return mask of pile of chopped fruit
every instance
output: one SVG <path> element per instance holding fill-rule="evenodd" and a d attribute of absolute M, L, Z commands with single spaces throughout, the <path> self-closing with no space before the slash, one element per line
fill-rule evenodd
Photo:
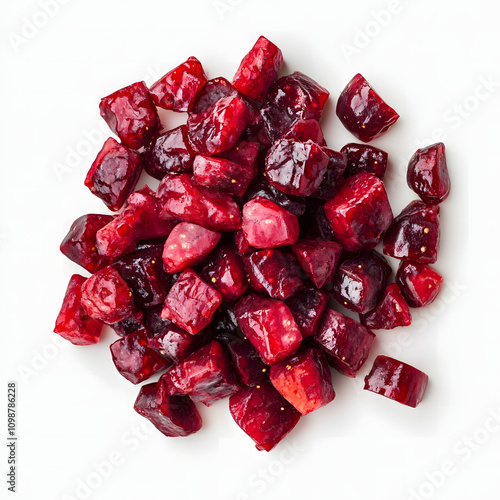
<path fill-rule="evenodd" d="M 394 218 L 383 181 L 389 154 L 366 143 L 386 132 L 400 117 L 358 73 L 339 95 L 336 111 L 341 122 L 361 143 L 349 143 L 338 152 L 327 147 L 319 122 L 330 92 L 300 71 L 279 78 L 283 58 L 280 48 L 261 36 L 241 63 L 231 83 L 223 78 L 208 79 L 200 62 L 192 56 L 148 88 L 144 82 L 134 83 L 100 100 L 100 114 L 121 142 L 109 137 L 88 172 L 84 183 L 114 214 L 86 214 L 76 220 L 61 244 L 61 252 L 92 275 L 72 275 L 54 331 L 77 346 L 98 343 L 104 325 L 108 325 L 121 337 L 110 346 L 112 359 L 121 376 L 136 385 L 163 371 L 158 381 L 141 386 L 134 408 L 167 436 L 188 436 L 203 426 L 196 402 L 209 406 L 226 397 L 234 421 L 254 440 L 258 449 L 270 451 L 292 430 L 301 417 L 331 402 L 335 396 L 330 368 L 354 378 L 367 359 L 376 334 L 371 331 L 411 325 L 410 309 L 430 304 L 439 293 L 443 279 L 433 268 L 439 249 L 439 206 L 451 190 L 443 143 L 418 150 L 408 162 L 408 185 L 419 197 Z M 427 383 L 428 375 L 409 365 L 385 356 L 377 356 L 364 388 L 414 408 L 421 402 Z M 164 130 L 156 107 L 187 114 L 187 123 L 172 130 Z M 142 170 L 160 182 L 156 192 L 147 186 L 134 192 Z M 373 249 L 383 242 L 383 254 L 401 260 L 394 283 L 390 283 L 391 268 L 385 257 Z M 334 309 L 336 303 L 359 314 L 359 322 Z"/>

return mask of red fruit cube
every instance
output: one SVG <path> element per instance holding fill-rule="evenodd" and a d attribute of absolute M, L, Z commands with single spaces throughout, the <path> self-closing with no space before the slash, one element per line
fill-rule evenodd
<path fill-rule="evenodd" d="M 364 389 L 379 394 L 403 404 L 414 408 L 422 401 L 424 393 L 428 383 L 428 377 L 426 374 L 412 366 L 387 356 L 379 355 L 375 360 L 374 364 L 370 372 L 365 378 L 365 384 Z"/>
<path fill-rule="evenodd" d="M 235 338 L 228 343 L 228 347 L 232 360 L 233 366 L 240 381 L 247 386 L 253 386 L 264 382 L 268 376 L 269 367 L 263 361 L 255 347 L 247 340 L 239 338 Z"/>
<path fill-rule="evenodd" d="M 75 273 L 70 279 L 59 314 L 56 321 L 54 332 L 75 345 L 89 345 L 96 344 L 100 338 L 103 325 L 101 322 L 91 318 L 87 314 L 81 303 L 82 295 L 82 285 L 86 282 L 86 278 Z"/>
<path fill-rule="evenodd" d="M 257 173 L 257 163 L 260 146 L 259 142 L 252 142 L 239 140 L 233 148 L 218 155 L 220 158 L 224 158 L 239 165 L 243 165 L 251 168 L 253 172 Z"/>
<path fill-rule="evenodd" d="M 342 175 L 346 169 L 346 155 L 342 152 L 338 152 L 323 146 L 322 151 L 329 157 L 329 162 L 322 181 L 319 188 L 311 195 L 317 198 L 328 200 L 334 198 L 340 188 L 343 179 Z"/>
<path fill-rule="evenodd" d="M 324 291 L 320 290 L 313 286 L 309 285 L 295 293 L 293 296 L 285 301 L 290 310 L 304 338 L 314 335 L 317 331 L 319 327 L 323 313 L 327 305 L 329 297 Z"/>
<path fill-rule="evenodd" d="M 326 144 L 321 127 L 317 120 L 313 119 L 301 120 L 295 121 L 288 131 L 283 135 L 282 139 L 285 139 L 303 142 L 311 141 L 320 146 L 326 146 Z"/>
<path fill-rule="evenodd" d="M 422 307 L 431 303 L 435 300 L 441 289 L 443 282 L 443 278 L 438 273 L 428 266 L 421 263 L 403 260 L 398 269 L 396 276 L 396 282 L 399 286 L 406 301 L 410 307 Z"/>
<path fill-rule="evenodd" d="M 378 148 L 364 144 L 349 143 L 342 148 L 341 152 L 345 154 L 347 162 L 345 173 L 346 177 L 354 175 L 360 172 L 365 172 L 370 173 L 381 179 L 384 177 L 387 168 L 388 158 L 388 154 L 384 151 Z"/>

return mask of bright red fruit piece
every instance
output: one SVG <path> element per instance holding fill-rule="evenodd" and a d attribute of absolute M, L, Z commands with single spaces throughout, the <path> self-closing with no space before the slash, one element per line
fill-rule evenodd
<path fill-rule="evenodd" d="M 247 339 L 234 338 L 227 346 L 230 353 L 233 365 L 239 379 L 245 386 L 253 386 L 266 380 L 268 375 L 269 367 L 263 361 L 255 347 Z"/>
<path fill-rule="evenodd" d="M 406 301 L 410 307 L 422 307 L 433 302 L 439 293 L 443 283 L 443 279 L 441 275 L 425 264 L 403 260 L 398 269 L 396 276 L 396 282 L 399 286 Z"/>
<path fill-rule="evenodd" d="M 347 85 L 339 97 L 337 102 L 336 113 L 339 118 L 347 130 L 360 140 L 364 142 L 369 142 L 385 132 L 398 120 L 399 116 L 394 109 L 387 105 L 377 93 L 373 89 L 361 74 L 357 74 L 353 78 Z"/>
<path fill-rule="evenodd" d="M 243 165 L 251 168 L 253 172 L 257 172 L 257 163 L 260 146 L 259 142 L 252 142 L 239 140 L 234 147 L 229 150 L 218 155 L 220 158 L 224 158 L 239 165 Z"/>
<path fill-rule="evenodd" d="M 328 200 L 334 198 L 340 188 L 343 179 L 342 175 L 346 168 L 346 155 L 342 152 L 337 152 L 329 148 L 323 147 L 322 150 L 327 156 L 329 160 L 323 179 L 319 187 L 312 195 L 313 197 Z"/>
<path fill-rule="evenodd" d="M 422 401 L 424 393 L 428 383 L 428 377 L 426 374 L 412 366 L 387 356 L 379 355 L 375 360 L 374 364 L 370 372 L 365 378 L 365 384 L 364 389 L 379 394 L 403 404 L 414 408 Z"/>
<path fill-rule="evenodd" d="M 311 285 L 309 285 L 296 292 L 293 296 L 285 301 L 290 310 L 298 326 L 301 333 L 304 338 L 314 335 L 318 330 L 322 316 L 328 302 L 328 295 L 323 291 Z"/>
<path fill-rule="evenodd" d="M 345 154 L 347 163 L 344 176 L 348 177 L 354 175 L 360 172 L 365 172 L 370 173 L 381 179 L 383 178 L 387 168 L 388 158 L 388 154 L 384 151 L 378 148 L 364 144 L 349 143 L 342 148 L 341 152 Z"/>
<path fill-rule="evenodd" d="M 326 144 L 321 127 L 317 120 L 313 119 L 308 119 L 306 120 L 299 120 L 295 121 L 288 131 L 283 135 L 282 139 L 286 139 L 304 142 L 311 141 L 320 146 L 326 146 Z"/>

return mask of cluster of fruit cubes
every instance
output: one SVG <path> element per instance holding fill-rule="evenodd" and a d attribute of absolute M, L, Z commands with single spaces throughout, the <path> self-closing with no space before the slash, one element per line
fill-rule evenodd
<path fill-rule="evenodd" d="M 92 275 L 72 275 L 54 331 L 77 346 L 98 343 L 104 325 L 108 325 L 121 337 L 110 346 L 113 361 L 120 374 L 135 385 L 163 372 L 158 381 L 141 386 L 134 408 L 167 436 L 186 436 L 198 431 L 203 423 L 195 403 L 209 405 L 228 397 L 231 416 L 262 450 L 270 450 L 291 431 L 301 417 L 331 402 L 335 396 L 330 368 L 354 378 L 367 359 L 375 336 L 371 329 L 390 329 L 411 324 L 410 307 L 421 307 L 435 300 L 443 280 L 429 265 L 436 261 L 439 247 L 439 205 L 448 195 L 450 186 L 443 143 L 416 151 L 408 167 L 408 185 L 420 196 L 394 218 L 383 181 L 389 154 L 366 143 L 386 132 L 399 117 L 358 73 L 340 94 L 336 113 L 343 124 L 361 143 L 349 143 L 338 152 L 327 147 L 319 122 L 330 92 L 301 72 L 279 77 L 284 57 L 278 47 L 261 36 L 241 63 L 231 83 L 223 78 L 208 79 L 200 62 L 193 56 L 148 88 L 144 82 L 134 83 L 102 99 L 99 113 L 120 140 L 107 139 L 85 178 L 85 184 L 114 214 L 86 214 L 75 221 L 61 244 L 61 252 Z M 365 388 L 414 407 L 422 400 L 428 375 L 398 360 L 380 355 L 365 380 Z M 172 130 L 163 130 L 156 107 L 187 114 L 187 123 Z M 394 284 L 388 282 L 392 271 L 385 257 L 373 249 L 382 241 L 384 254 L 401 260 Z M 155 192 L 147 186 L 134 191 L 142 170 L 161 182 Z M 335 310 L 335 302 L 360 315 L 359 322 Z"/>

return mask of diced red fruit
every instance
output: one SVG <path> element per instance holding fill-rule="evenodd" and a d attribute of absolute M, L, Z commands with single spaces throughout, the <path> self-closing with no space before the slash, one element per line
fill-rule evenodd
<path fill-rule="evenodd" d="M 156 373 L 169 367 L 170 363 L 156 352 L 148 347 L 148 338 L 146 332 L 140 331 L 141 332 L 132 333 L 111 344 L 110 348 L 114 364 L 121 375 L 134 384 L 140 383 L 146 380 Z"/>
<path fill-rule="evenodd" d="M 244 234 L 242 230 L 238 230 L 234 235 L 234 237 L 235 243 L 238 249 L 239 254 L 242 255 L 249 253 L 255 250 L 255 248 L 250 245 Z"/>
<path fill-rule="evenodd" d="M 241 330 L 234 310 L 234 306 L 223 302 L 214 315 L 211 325 L 213 332 L 213 338 L 226 346 L 231 342 L 237 338 L 243 338 L 244 334 Z"/>
<path fill-rule="evenodd" d="M 331 402 L 335 397 L 330 370 L 324 352 L 314 348 L 309 348 L 296 356 L 274 365 L 270 368 L 270 381 L 280 394 L 303 415 L 307 414 Z"/>
<path fill-rule="evenodd" d="M 438 204 L 445 200 L 448 196 L 450 191 L 450 182 L 445 153 L 445 145 L 442 143 L 437 143 L 418 150 L 411 158 L 408 166 L 407 177 L 408 186 L 425 202 L 431 204 Z"/>
<path fill-rule="evenodd" d="M 138 82 L 117 91 L 110 95 L 101 99 L 100 106 L 100 113 L 112 131 L 117 134 L 124 145 L 128 147 L 136 150 L 148 144 L 155 136 L 160 129 L 161 125 L 156 108 L 152 100 L 145 82 Z"/>
<path fill-rule="evenodd" d="M 335 151 L 328 148 L 322 148 L 322 151 L 328 156 L 329 160 L 328 165 L 321 183 L 317 190 L 311 195 L 317 198 L 328 200 L 334 198 L 338 192 L 342 183 L 343 179 L 342 175 L 346 168 L 346 157 L 344 153 Z"/>
<path fill-rule="evenodd" d="M 178 326 L 192 335 L 197 334 L 211 322 L 212 318 L 222 299 L 219 292 L 199 278 L 197 274 L 191 269 L 187 269 L 181 275 L 170 290 L 166 298 L 164 307 L 161 316 L 170 320 Z"/>
<path fill-rule="evenodd" d="M 150 420 L 157 429 L 167 437 L 184 437 L 197 432 L 202 426 L 202 422 L 201 417 L 195 405 L 189 397 L 185 396 L 169 396 L 166 392 L 163 384 L 161 381 L 149 384 L 142 386 L 134 405 L 134 410 L 142 416 Z"/>
<path fill-rule="evenodd" d="M 234 368 L 239 379 L 245 386 L 253 386 L 257 384 L 262 383 L 268 378 L 269 367 L 263 361 L 255 347 L 247 340 L 237 338 L 228 343 L 228 347 Z"/>
<path fill-rule="evenodd" d="M 54 332 L 75 345 L 89 345 L 96 344 L 100 338 L 103 325 L 101 322 L 91 318 L 87 313 L 81 303 L 82 293 L 82 285 L 86 282 L 86 278 L 75 273 L 70 279 L 63 301 L 61 309 L 56 320 Z"/>
<path fill-rule="evenodd" d="M 228 97 L 238 97 L 243 98 L 242 94 L 226 79 L 222 77 L 218 77 L 208 81 L 198 94 L 193 107 L 190 112 L 197 115 L 204 113 L 221 99 Z"/>
<path fill-rule="evenodd" d="M 400 259 L 407 259 L 423 263 L 435 263 L 438 257 L 440 238 L 439 205 L 428 205 L 419 200 L 411 201 L 395 219 L 393 223 L 384 236 L 384 253 L 393 257 Z"/>
<path fill-rule="evenodd" d="M 347 85 L 340 95 L 337 102 L 336 113 L 342 123 L 355 137 L 364 142 L 369 142 L 384 133 L 398 120 L 399 116 L 373 89 L 361 74 L 357 74 L 353 78 Z"/>
<path fill-rule="evenodd" d="M 189 57 L 186 61 L 166 74 L 150 87 L 150 93 L 154 102 L 158 107 L 179 112 L 184 112 L 189 111 L 192 107 L 197 94 L 207 81 L 207 78 L 201 63 L 194 57 Z"/>
<path fill-rule="evenodd" d="M 107 324 L 112 324 L 123 320 L 131 316 L 134 310 L 134 305 L 132 293 L 129 287 L 116 270 L 109 266 L 99 271 L 89 278 L 82 286 L 81 304 L 88 315 L 92 318 Z"/>
<path fill-rule="evenodd" d="M 72 261 L 81 266 L 90 273 L 94 273 L 106 266 L 110 263 L 110 259 L 99 254 L 96 245 L 96 232 L 114 219 L 112 215 L 89 214 L 80 217 L 73 222 L 68 233 L 65 237 L 60 246 L 61 252 Z"/>
<path fill-rule="evenodd" d="M 424 393 L 428 383 L 428 377 L 426 374 L 412 366 L 387 356 L 379 355 L 375 360 L 374 364 L 370 372 L 365 378 L 365 384 L 364 389 L 379 394 L 403 404 L 414 408 L 422 401 Z"/>
<path fill-rule="evenodd" d="M 127 318 L 119 322 L 110 325 L 117 335 L 123 337 L 129 335 L 133 333 L 140 332 L 147 334 L 147 332 L 143 322 L 143 313 L 141 309 L 136 309 L 129 318 Z"/>
<path fill-rule="evenodd" d="M 303 142 L 311 141 L 320 146 L 326 146 L 326 144 L 321 127 L 316 119 L 299 120 L 301 119 L 295 121 L 288 131 L 283 135 L 282 139 L 285 139 Z"/>
<path fill-rule="evenodd" d="M 396 282 L 399 286 L 404 297 L 408 305 L 415 308 L 422 307 L 431 303 L 435 300 L 441 289 L 443 282 L 442 276 L 425 264 L 403 260 L 398 269 L 396 276 Z"/>
<path fill-rule="evenodd" d="M 360 172 L 365 172 L 370 173 L 381 179 L 384 177 L 387 168 L 388 158 L 388 154 L 384 151 L 376 147 L 364 144 L 349 143 L 342 148 L 340 151 L 346 155 L 347 164 L 344 175 L 347 177 L 354 175 Z"/>
<path fill-rule="evenodd" d="M 375 309 L 366 314 L 360 316 L 361 323 L 368 328 L 373 329 L 382 329 L 389 330 L 401 326 L 409 326 L 411 323 L 411 315 L 409 307 L 403 296 L 399 287 L 395 282 L 387 286 L 382 299 Z"/>
<path fill-rule="evenodd" d="M 168 273 L 174 273 L 182 271 L 199 263 L 215 248 L 220 238 L 220 234 L 193 223 L 181 222 L 172 230 L 165 243 L 163 253 L 163 262 L 165 269 Z"/>
<path fill-rule="evenodd" d="M 292 245 L 297 241 L 299 233 L 299 227 L 297 217 L 275 203 L 269 200 L 259 196 L 246 203 L 243 208 L 242 229 L 245 236 L 249 244 L 256 248 L 273 248 L 285 245 Z"/>
<path fill-rule="evenodd" d="M 337 240 L 349 251 L 361 251 L 373 249 L 379 242 L 385 232 L 393 222 L 393 214 L 383 182 L 372 174 L 362 172 L 346 179 L 336 196 L 331 200 L 326 202 L 324 207 L 325 213 L 331 225 Z"/>
<path fill-rule="evenodd" d="M 253 172 L 257 173 L 257 161 L 260 148 L 260 144 L 257 142 L 252 142 L 240 140 L 236 143 L 234 147 L 229 150 L 218 155 L 220 158 L 224 158 L 239 165 L 243 165 L 251 168 Z"/>
<path fill-rule="evenodd" d="M 235 308 L 235 313 L 241 329 L 260 354 L 266 364 L 271 365 L 291 356 L 296 352 L 300 345 L 302 337 L 299 329 L 288 306 L 281 301 L 260 296 L 255 294 L 251 294 L 240 299 Z"/>
<path fill-rule="evenodd" d="M 326 352 L 329 361 L 332 366 L 341 373 L 354 378 L 359 370 L 365 362 L 367 358 L 375 336 L 372 332 L 356 321 L 328 307 L 325 312 L 318 333 L 312 339 L 315 345 L 316 345 Z"/>
<path fill-rule="evenodd" d="M 290 310 L 296 322 L 303 337 L 309 337 L 315 334 L 319 327 L 323 313 L 327 305 L 329 296 L 324 291 L 320 290 L 313 286 L 309 285 L 296 292 L 293 296 L 287 299 L 286 303 Z"/>
<path fill-rule="evenodd" d="M 138 153 L 119 143 L 114 138 L 108 138 L 101 149 L 86 176 L 85 183 L 92 193 L 102 200 L 109 209 L 113 211 L 117 211 L 121 209 L 128 196 L 131 194 L 135 187 L 142 171 L 142 162 L 141 157 Z"/>

